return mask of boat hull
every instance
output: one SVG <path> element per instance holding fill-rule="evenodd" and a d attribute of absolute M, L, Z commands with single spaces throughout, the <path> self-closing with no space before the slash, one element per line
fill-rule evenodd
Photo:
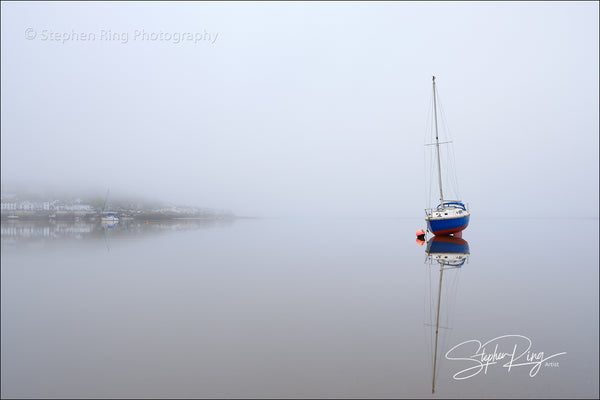
<path fill-rule="evenodd" d="M 429 219 L 427 222 L 429 231 L 436 235 L 449 235 L 463 230 L 468 227 L 470 216 L 469 215 L 456 218 L 434 219 Z"/>

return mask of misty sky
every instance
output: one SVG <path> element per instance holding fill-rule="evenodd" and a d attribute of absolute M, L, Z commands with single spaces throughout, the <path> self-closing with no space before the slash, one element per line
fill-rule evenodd
<path fill-rule="evenodd" d="M 598 2 L 413 3 L 409 2 L 279 2 L 149 3 L 1 2 L 1 182 L 23 182 L 110 191 L 112 197 L 132 193 L 172 202 L 227 209 L 247 216 L 358 216 L 423 217 L 425 189 L 424 147 L 431 95 L 431 75 L 436 75 L 448 125 L 453 137 L 457 176 L 463 201 L 469 202 L 473 224 L 478 217 L 598 217 L 599 53 Z"/>

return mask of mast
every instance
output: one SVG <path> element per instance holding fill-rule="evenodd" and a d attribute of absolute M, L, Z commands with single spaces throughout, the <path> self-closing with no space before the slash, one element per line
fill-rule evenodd
<path fill-rule="evenodd" d="M 105 209 L 106 204 L 108 197 L 109 193 L 109 189 L 107 189 L 107 193 L 105 199 L 102 209 L 101 214 L 103 214 Z"/>
<path fill-rule="evenodd" d="M 438 125 L 437 115 L 436 92 L 435 76 L 433 76 L 433 89 L 434 111 L 435 124 L 436 142 L 436 150 L 438 165 L 438 177 L 439 181 L 440 199 L 440 203 L 443 207 L 444 200 L 443 199 L 442 183 L 441 172 L 440 153 L 439 148 Z"/>
<path fill-rule="evenodd" d="M 442 279 L 443 275 L 444 266 L 444 262 L 442 261 L 440 272 L 439 292 L 438 295 L 437 316 L 436 317 L 436 336 L 435 340 L 434 361 L 433 371 L 432 388 L 432 393 L 436 392 L 435 391 L 435 375 L 436 371 L 437 353 L 438 342 L 439 322 L 439 318 L 441 298 Z"/>

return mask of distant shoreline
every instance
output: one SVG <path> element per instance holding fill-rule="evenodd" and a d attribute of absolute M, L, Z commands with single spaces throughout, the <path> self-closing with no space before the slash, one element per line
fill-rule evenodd
<path fill-rule="evenodd" d="M 8 221 L 47 221 L 51 220 L 64 221 L 100 221 L 102 216 L 99 212 L 79 211 L 31 211 L 15 210 L 7 211 L 3 210 L 0 214 L 0 218 L 3 222 Z M 186 214 L 171 212 L 152 212 L 148 211 L 142 212 L 117 212 L 113 213 L 122 220 L 184 220 L 227 220 L 251 218 L 254 217 L 237 217 L 233 215 L 208 215 Z"/>

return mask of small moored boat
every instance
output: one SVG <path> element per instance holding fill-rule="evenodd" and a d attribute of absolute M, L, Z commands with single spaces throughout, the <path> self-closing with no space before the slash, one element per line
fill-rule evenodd
<path fill-rule="evenodd" d="M 113 213 L 107 213 L 107 214 L 102 216 L 101 220 L 103 221 L 101 222 L 114 222 L 119 221 L 119 218 Z"/>
<path fill-rule="evenodd" d="M 436 89 L 435 76 L 433 76 L 433 101 L 435 124 L 435 142 L 427 145 L 435 145 L 438 177 L 439 193 L 439 205 L 435 208 L 430 208 L 425 210 L 428 230 L 435 235 L 446 235 L 455 234 L 462 231 L 469 225 L 470 213 L 466 205 L 460 200 L 445 200 L 442 185 L 442 170 L 440 158 L 440 145 L 450 144 L 452 141 L 446 141 L 440 142 L 438 131 L 437 106 L 437 94 Z"/>
<path fill-rule="evenodd" d="M 119 218 L 113 212 L 109 212 L 105 213 L 105 209 L 108 198 L 109 193 L 109 189 L 108 188 L 104 203 L 101 213 L 101 221 L 106 223 L 117 222 L 119 221 Z"/>

